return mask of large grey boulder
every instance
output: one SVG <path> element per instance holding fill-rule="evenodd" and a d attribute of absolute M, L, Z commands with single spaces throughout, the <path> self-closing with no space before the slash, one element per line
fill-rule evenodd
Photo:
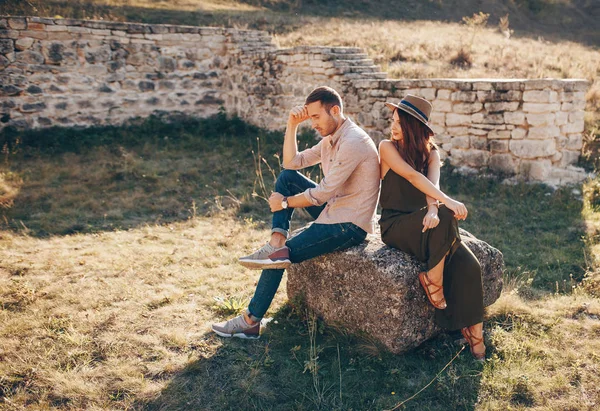
<path fill-rule="evenodd" d="M 329 254 L 297 264 L 293 264 L 288 270 L 287 292 L 290 299 L 300 297 L 327 322 L 339 325 L 354 333 L 366 333 L 377 340 L 393 353 L 401 353 L 417 346 L 442 331 L 434 322 L 435 309 L 430 305 L 417 277 L 422 268 L 418 260 L 404 252 L 383 245 L 379 231 L 369 236 L 362 244 L 344 251 Z M 461 240 L 470 248 L 481 264 L 483 277 L 484 305 L 489 306 L 499 298 L 502 289 L 503 257 L 501 252 L 461 229 Z"/>

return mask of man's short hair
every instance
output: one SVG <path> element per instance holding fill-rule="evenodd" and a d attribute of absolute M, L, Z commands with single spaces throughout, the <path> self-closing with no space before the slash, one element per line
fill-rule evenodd
<path fill-rule="evenodd" d="M 340 107 L 340 111 L 343 112 L 343 104 L 340 96 L 338 92 L 332 88 L 326 86 L 322 86 L 313 90 L 307 97 L 305 101 L 305 105 L 315 102 L 319 101 L 325 108 L 328 114 L 332 107 L 336 105 Z"/>

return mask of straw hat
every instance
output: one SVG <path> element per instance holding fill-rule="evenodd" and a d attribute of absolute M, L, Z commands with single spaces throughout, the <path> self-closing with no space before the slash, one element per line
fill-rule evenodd
<path fill-rule="evenodd" d="M 429 124 L 429 120 L 432 110 L 432 106 L 430 102 L 422 98 L 408 94 L 397 104 L 386 102 L 386 106 L 392 110 L 398 109 L 403 111 L 416 118 L 421 122 L 426 125 L 429 130 L 433 133 L 435 133 Z"/>

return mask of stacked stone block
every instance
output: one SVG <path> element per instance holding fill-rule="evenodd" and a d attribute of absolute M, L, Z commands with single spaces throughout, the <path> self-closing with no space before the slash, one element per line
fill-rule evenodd
<path fill-rule="evenodd" d="M 389 132 L 389 110 L 381 103 L 387 98 L 399 100 L 405 94 L 414 94 L 432 101 L 434 108 L 431 121 L 442 156 L 455 166 L 477 169 L 488 168 L 494 171 L 510 175 L 518 175 L 528 179 L 558 184 L 580 181 L 586 176 L 582 169 L 574 166 L 578 159 L 582 148 L 582 136 L 584 125 L 585 91 L 589 85 L 585 80 L 464 80 L 433 79 L 429 80 L 387 80 L 381 81 L 367 80 L 354 83 L 348 92 L 357 94 L 359 103 L 358 119 L 376 140 L 385 138 Z"/>
<path fill-rule="evenodd" d="M 222 108 L 260 126 L 276 129 L 284 127 L 289 110 L 318 85 L 330 85 L 342 93 L 348 114 L 378 141 L 388 136 L 390 113 L 383 103 L 411 93 L 431 100 L 435 109 L 431 121 L 443 156 L 452 164 L 476 170 L 487 169 L 539 181 L 560 184 L 579 181 L 585 177 L 584 171 L 574 166 L 581 152 L 584 121 L 585 93 L 590 84 L 582 80 L 471 80 L 455 79 L 391 80 L 360 48 L 304 46 L 284 49 L 275 48 L 268 33 L 249 30 L 27 17 L 0 17 L 0 127 L 35 128 L 57 125 L 81 127 L 104 124 L 120 124 L 132 117 L 145 117 L 156 111 L 179 112 L 199 116 L 209 116 Z"/>

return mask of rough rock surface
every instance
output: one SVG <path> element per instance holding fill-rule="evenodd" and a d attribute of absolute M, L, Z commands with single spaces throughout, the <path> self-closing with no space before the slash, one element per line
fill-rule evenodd
<path fill-rule="evenodd" d="M 325 255 L 299 264 L 293 264 L 288 270 L 287 294 L 290 299 L 299 296 L 328 323 L 335 323 L 355 333 L 365 333 L 373 337 L 393 353 L 401 353 L 417 346 L 442 331 L 434 322 L 434 308 L 430 305 L 417 277 L 422 265 L 415 258 L 401 251 L 386 246 L 381 240 L 380 233 L 376 232 L 360 245 L 344 251 Z M 499 298 L 502 288 L 503 256 L 501 252 L 461 229 L 461 237 L 478 259 L 482 267 L 484 291 L 484 306 L 489 306 Z"/>

